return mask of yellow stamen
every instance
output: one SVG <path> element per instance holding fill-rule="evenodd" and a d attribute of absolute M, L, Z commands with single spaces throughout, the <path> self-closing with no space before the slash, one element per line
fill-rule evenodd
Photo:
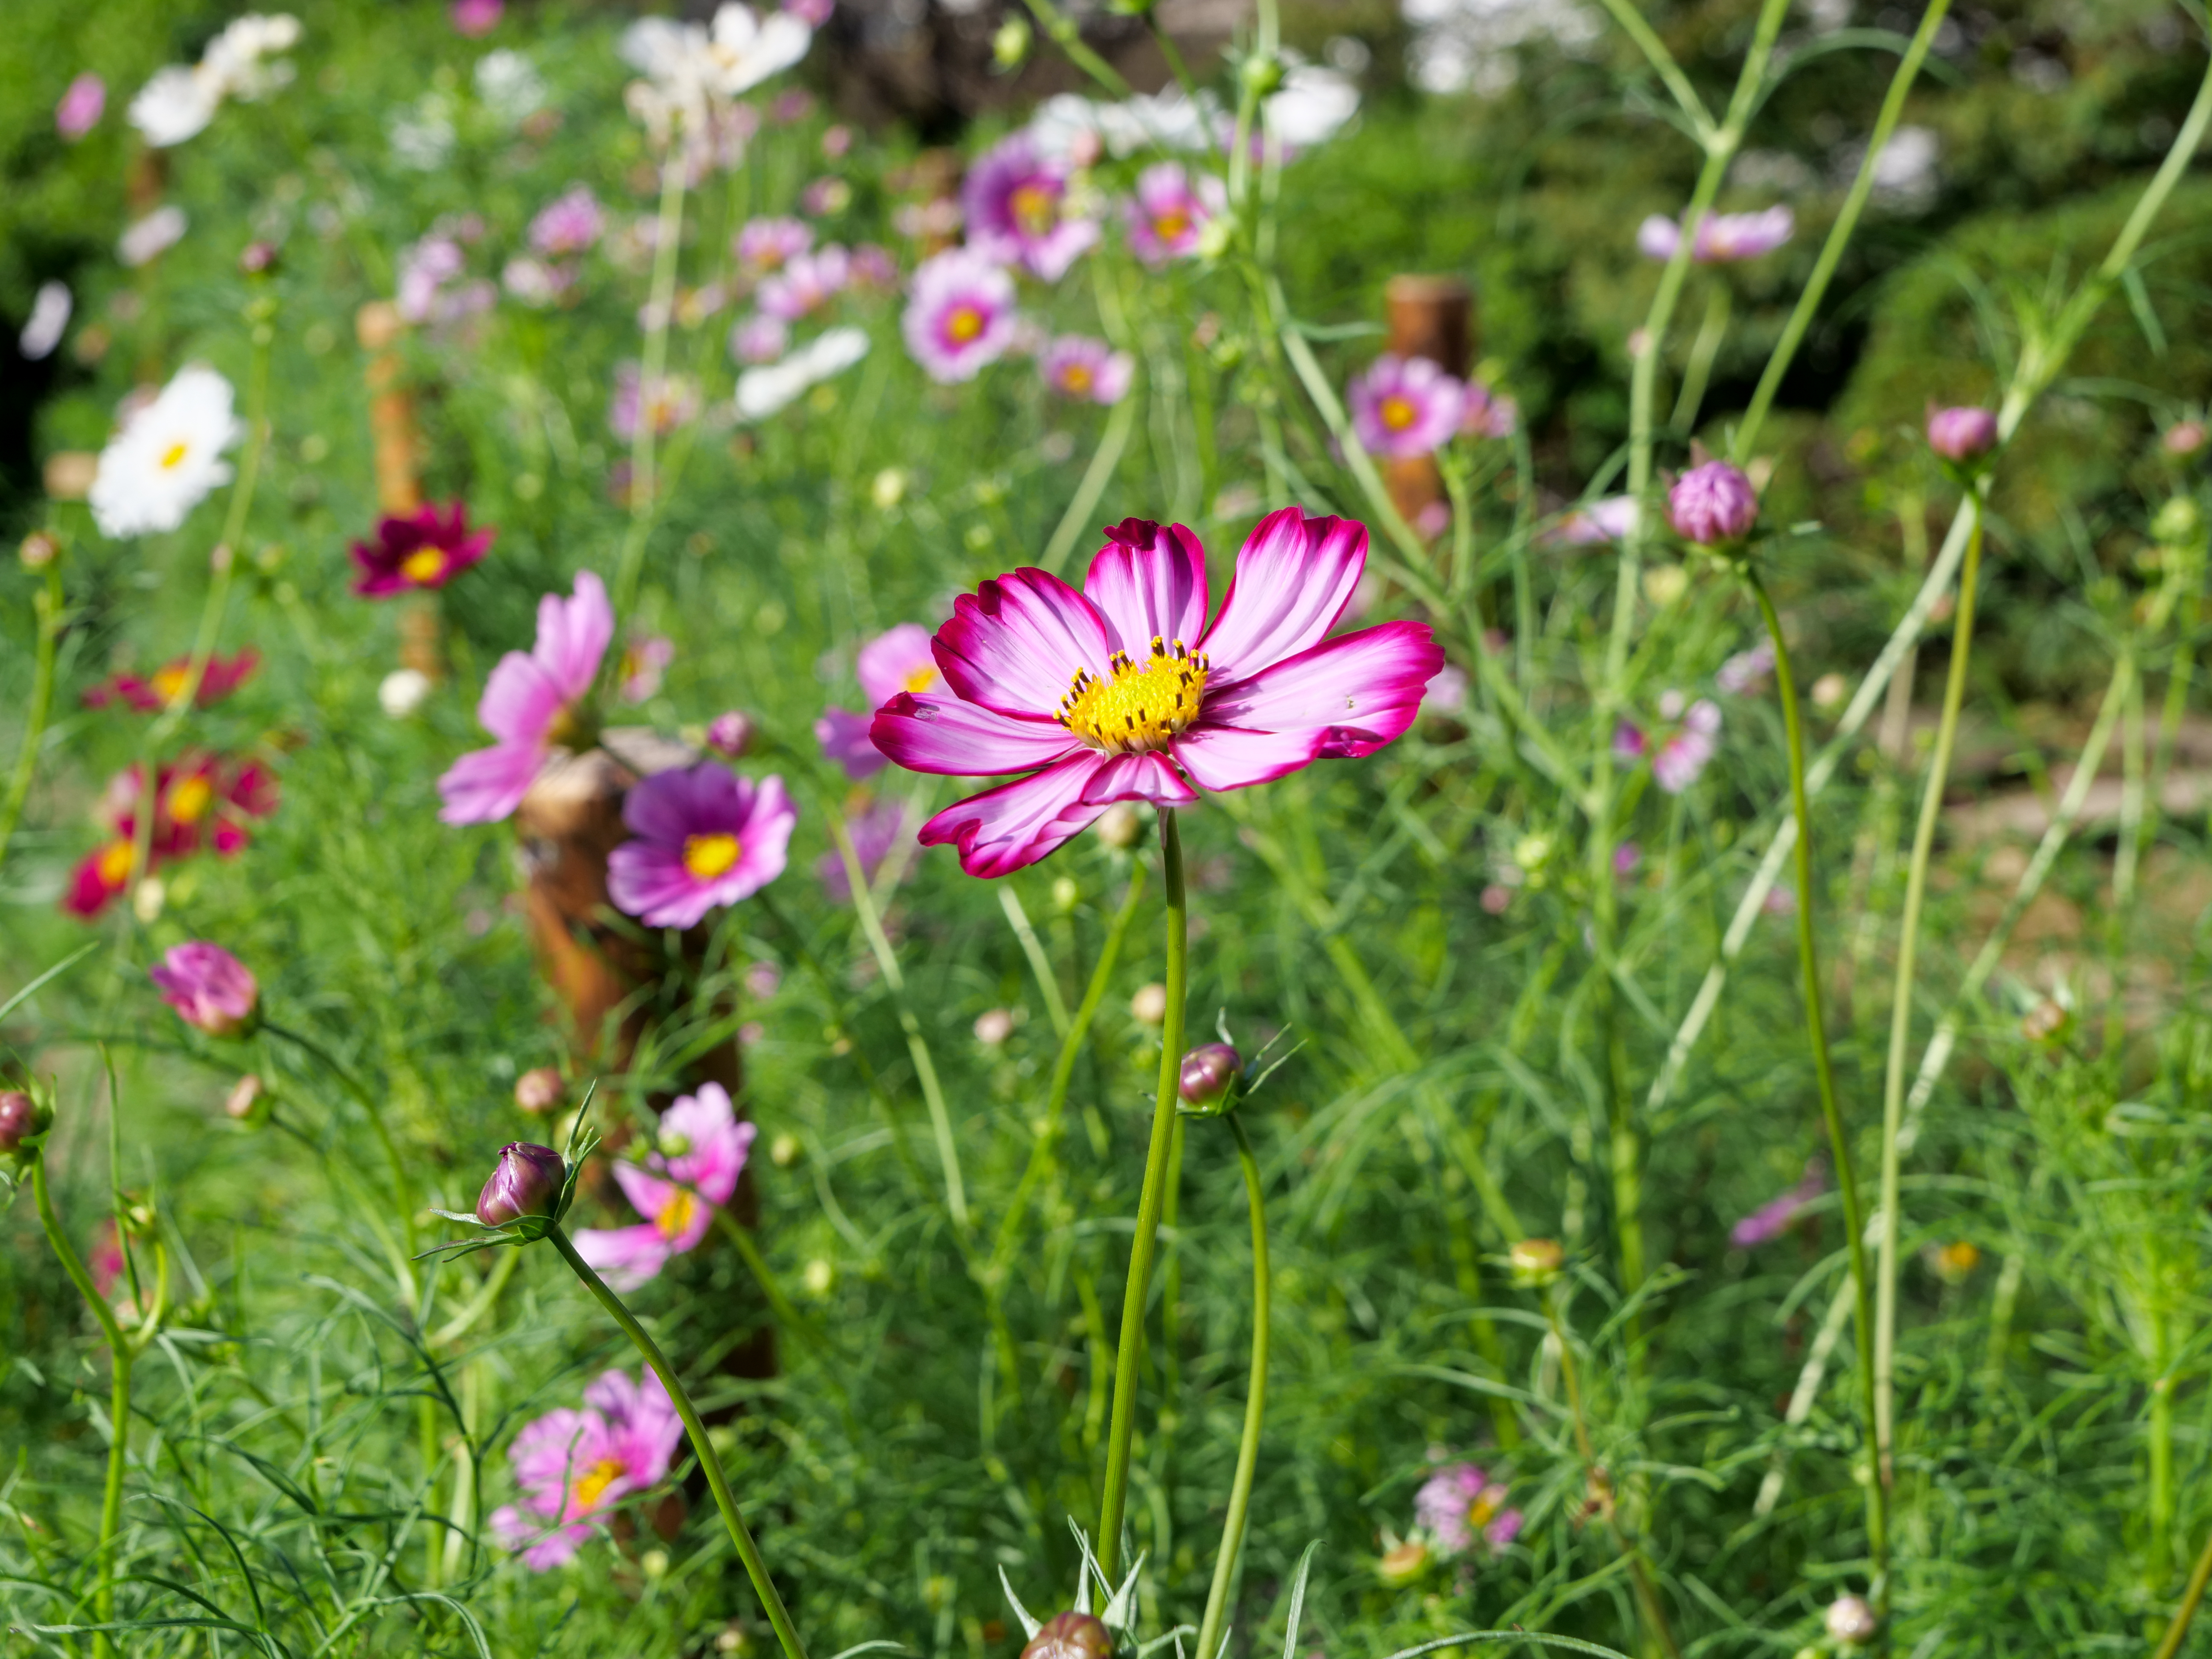
<path fill-rule="evenodd" d="M 400 562 L 399 572 L 408 581 L 422 586 L 433 585 L 444 575 L 448 556 L 443 549 L 434 547 L 423 547 L 408 555 Z"/>
<path fill-rule="evenodd" d="M 130 842 L 118 840 L 104 848 L 98 855 L 96 868 L 102 884 L 110 888 L 120 888 L 127 879 L 135 862 L 135 849 Z"/>
<path fill-rule="evenodd" d="M 1393 395 L 1382 398 L 1377 412 L 1382 422 L 1391 431 L 1402 431 L 1411 427 L 1417 418 L 1417 411 L 1410 401 L 1401 396 Z"/>
<path fill-rule="evenodd" d="M 926 665 L 917 667 L 908 673 L 902 683 L 905 690 L 912 693 L 920 694 L 932 690 L 939 683 L 939 672 L 933 665 Z"/>
<path fill-rule="evenodd" d="M 183 780 L 173 787 L 169 799 L 170 817 L 177 823 L 187 824 L 196 823 L 205 815 L 214 799 L 214 787 L 204 776 L 193 775 Z"/>
<path fill-rule="evenodd" d="M 954 310 L 946 319 L 945 325 L 945 334 L 957 344 L 966 344 L 976 339 L 984 330 L 985 321 L 980 312 L 972 306 L 963 306 Z"/>
<path fill-rule="evenodd" d="M 1054 717 L 1066 728 L 1094 748 L 1112 755 L 1162 750 L 1198 717 L 1210 668 L 1206 657 L 1191 653 L 1180 639 L 1170 642 L 1155 635 L 1147 658 L 1139 663 L 1117 649 L 1109 660 L 1109 678 L 1102 680 L 1085 668 L 1078 669 Z"/>
<path fill-rule="evenodd" d="M 712 880 L 727 872 L 738 860 L 741 847 L 736 836 L 720 832 L 686 837 L 681 858 L 688 872 L 700 880 Z"/>
<path fill-rule="evenodd" d="M 1185 235 L 1190 228 L 1190 219 L 1187 214 L 1179 210 L 1173 210 L 1154 216 L 1152 226 L 1155 235 L 1164 242 L 1172 243 Z"/>
<path fill-rule="evenodd" d="M 155 673 L 151 679 L 152 688 L 165 702 L 172 701 L 182 691 L 189 678 L 189 669 L 185 665 L 177 664 L 165 667 Z"/>
<path fill-rule="evenodd" d="M 1012 216 L 1028 235 L 1041 236 L 1049 233 L 1057 217 L 1056 200 L 1053 192 L 1043 185 L 1027 184 L 1016 188 L 1010 195 L 1009 206 Z"/>
<path fill-rule="evenodd" d="M 1072 393 L 1081 394 L 1090 392 L 1094 382 L 1094 375 L 1087 365 L 1079 362 L 1073 362 L 1065 366 L 1062 371 L 1063 389 Z"/>
<path fill-rule="evenodd" d="M 625 1474 L 624 1466 L 617 1460 L 603 1459 L 593 1462 L 573 1484 L 571 1492 L 574 1514 L 589 1513 L 598 1506 L 608 1488 Z"/>
<path fill-rule="evenodd" d="M 189 444 L 182 440 L 173 443 L 163 453 L 159 463 L 160 467 L 164 471 L 173 470 L 183 463 L 190 453 Z"/>
<path fill-rule="evenodd" d="M 700 1201 L 693 1193 L 680 1188 L 675 1190 L 656 1219 L 655 1224 L 663 1237 L 672 1241 L 681 1237 L 692 1224 L 696 1216 Z"/>

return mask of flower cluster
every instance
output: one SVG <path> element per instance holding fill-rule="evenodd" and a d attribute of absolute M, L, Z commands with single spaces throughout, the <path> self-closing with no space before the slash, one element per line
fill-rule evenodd
<path fill-rule="evenodd" d="M 502 1506 L 489 1517 L 494 1534 L 535 1571 L 544 1571 L 568 1562 L 623 1499 L 649 1490 L 665 1478 L 684 1432 L 680 1418 L 658 1377 L 647 1369 L 635 1380 L 620 1370 L 605 1373 L 584 1390 L 582 1409 L 559 1408 L 530 1422 L 516 1435 L 509 1462 L 522 1495 L 520 1504 Z"/>
<path fill-rule="evenodd" d="M 151 147 L 166 148 L 179 144 L 204 130 L 227 97 L 252 101 L 290 82 L 295 66 L 279 56 L 296 46 L 302 31 L 297 19 L 287 14 L 247 15 L 234 19 L 209 43 L 197 65 L 167 65 L 156 71 L 131 103 L 129 118 Z"/>
<path fill-rule="evenodd" d="M 1668 794 L 1680 794 L 1694 782 L 1717 751 L 1718 736 L 1723 722 L 1720 707 L 1706 697 L 1688 704 L 1682 692 L 1671 689 L 1661 693 L 1657 710 L 1665 727 L 1653 750 L 1654 738 L 1634 723 L 1623 721 L 1616 726 L 1613 749 L 1617 758 L 1632 763 L 1650 755 L 1654 781 Z"/>
<path fill-rule="evenodd" d="M 579 1229 L 573 1237 L 577 1252 L 617 1291 L 632 1291 L 653 1279 L 673 1256 L 691 1251 L 703 1240 L 716 1212 L 733 1194 L 757 1132 L 753 1123 L 738 1121 L 732 1101 L 722 1086 L 710 1082 L 671 1104 L 659 1121 L 655 1144 L 641 1164 L 620 1160 L 612 1164 L 615 1179 L 643 1221 L 616 1230 Z"/>
<path fill-rule="evenodd" d="M 145 845 L 149 871 L 210 848 L 226 859 L 240 854 L 249 842 L 251 822 L 268 817 L 278 804 L 276 776 L 259 762 L 198 753 L 156 769 L 152 826 Z M 88 921 L 133 884 L 139 856 L 139 826 L 147 796 L 143 768 L 135 765 L 110 779 L 96 814 L 106 832 L 101 844 L 77 865 L 61 903 L 64 910 Z"/>
<path fill-rule="evenodd" d="M 1472 1552 L 1486 1554 L 1504 1549 L 1517 1536 L 1524 1520 L 1521 1511 L 1506 1506 L 1509 1487 L 1474 1464 L 1462 1462 L 1445 1464 L 1437 1468 L 1415 1494 L 1415 1522 L 1437 1557 L 1449 1559 Z"/>

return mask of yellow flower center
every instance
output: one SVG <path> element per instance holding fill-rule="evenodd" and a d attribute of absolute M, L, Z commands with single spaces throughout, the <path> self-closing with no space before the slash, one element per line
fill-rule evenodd
<path fill-rule="evenodd" d="M 1189 215 L 1179 210 L 1154 216 L 1152 226 L 1155 235 L 1164 242 L 1173 242 L 1186 234 L 1191 228 Z"/>
<path fill-rule="evenodd" d="M 1048 187 L 1032 183 L 1018 186 L 1010 194 L 1009 205 L 1012 216 L 1025 233 L 1033 236 L 1042 236 L 1049 233 L 1057 216 L 1055 196 Z"/>
<path fill-rule="evenodd" d="M 1079 667 L 1054 717 L 1066 728 L 1092 747 L 1111 755 L 1162 750 L 1198 717 L 1210 666 L 1206 657 L 1190 653 L 1180 639 L 1169 642 L 1155 635 L 1148 658 L 1139 663 L 1117 649 L 1109 659 L 1109 678 L 1102 679 Z"/>
<path fill-rule="evenodd" d="M 1492 1489 L 1486 1488 L 1470 1504 L 1467 1516 L 1469 1526 L 1478 1530 L 1487 1525 L 1498 1513 L 1498 1505 L 1492 1495 Z"/>
<path fill-rule="evenodd" d="M 1092 387 L 1094 378 L 1091 369 L 1086 365 L 1079 362 L 1073 362 L 1066 365 L 1062 371 L 1063 386 L 1067 392 L 1079 394 L 1088 392 Z"/>
<path fill-rule="evenodd" d="M 189 678 L 189 669 L 185 665 L 178 664 L 164 667 L 152 677 L 151 686 L 164 702 L 173 701 L 183 690 Z"/>
<path fill-rule="evenodd" d="M 400 562 L 399 572 L 408 580 L 420 586 L 433 585 L 443 576 L 448 556 L 443 549 L 425 546 L 408 555 Z"/>
<path fill-rule="evenodd" d="M 190 446 L 185 441 L 177 441 L 170 445 L 164 452 L 159 462 L 160 467 L 165 471 L 173 471 L 183 463 L 190 453 Z"/>
<path fill-rule="evenodd" d="M 919 694 L 928 691 L 939 683 L 939 673 L 933 664 L 918 666 L 906 675 L 902 683 L 905 690 L 911 693 Z"/>
<path fill-rule="evenodd" d="M 712 880 L 725 874 L 739 860 L 740 843 L 734 835 L 719 832 L 686 837 L 681 858 L 687 871 L 699 880 Z"/>
<path fill-rule="evenodd" d="M 1412 403 L 1402 396 L 1392 395 L 1382 399 L 1377 413 L 1385 427 L 1393 431 L 1404 431 L 1414 423 L 1418 413 Z"/>
<path fill-rule="evenodd" d="M 134 848 L 131 842 L 118 840 L 104 848 L 99 854 L 96 868 L 101 883 L 110 888 L 120 887 L 128 878 L 135 862 Z"/>
<path fill-rule="evenodd" d="M 694 1193 L 679 1188 L 674 1192 L 657 1218 L 655 1224 L 663 1237 L 672 1241 L 681 1237 L 696 1218 L 700 1201 Z"/>
<path fill-rule="evenodd" d="M 984 330 L 985 321 L 981 313 L 973 306 L 962 306 L 952 311 L 947 319 L 945 325 L 946 335 L 957 344 L 966 344 L 976 339 Z"/>
<path fill-rule="evenodd" d="M 169 800 L 170 815 L 175 822 L 188 824 L 198 822 L 207 811 L 214 799 L 214 788 L 204 777 L 195 775 L 181 781 L 172 789 Z"/>
<path fill-rule="evenodd" d="M 601 1459 L 590 1465 L 574 1482 L 571 1493 L 574 1513 L 589 1513 L 599 1505 L 609 1486 L 624 1475 L 623 1465 L 614 1459 Z"/>

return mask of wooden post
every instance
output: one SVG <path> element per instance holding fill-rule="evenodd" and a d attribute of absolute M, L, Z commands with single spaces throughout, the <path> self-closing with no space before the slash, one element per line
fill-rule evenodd
<path fill-rule="evenodd" d="M 374 465 L 380 512 L 400 516 L 415 512 L 422 505 L 416 473 L 419 448 L 411 393 L 404 381 L 404 364 L 396 346 L 406 325 L 394 303 L 380 300 L 364 304 L 356 313 L 356 337 L 368 357 L 364 376 L 369 397 L 369 416 L 374 447 Z"/>
<path fill-rule="evenodd" d="M 1384 293 L 1389 352 L 1401 358 L 1425 357 L 1462 380 L 1469 373 L 1477 339 L 1473 294 L 1466 281 L 1451 276 L 1401 274 L 1389 279 Z M 1408 524 L 1418 526 L 1421 515 L 1447 499 L 1442 479 L 1433 457 L 1423 456 L 1382 462 L 1384 478 L 1394 504 Z"/>

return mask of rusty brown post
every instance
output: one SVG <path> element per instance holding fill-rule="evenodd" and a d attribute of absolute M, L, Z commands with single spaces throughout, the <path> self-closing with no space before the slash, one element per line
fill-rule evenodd
<path fill-rule="evenodd" d="M 1465 281 L 1454 276 L 1402 274 L 1390 277 L 1383 290 L 1389 352 L 1401 358 L 1425 357 L 1462 380 L 1468 374 L 1477 342 L 1473 291 Z M 1416 524 L 1423 513 L 1447 498 L 1434 458 L 1426 455 L 1382 462 L 1383 476 L 1395 507 L 1408 524 Z"/>
<path fill-rule="evenodd" d="M 374 470 L 380 514 L 410 515 L 422 505 L 417 471 L 421 451 L 412 392 L 404 379 L 404 364 L 398 347 L 406 325 L 395 304 L 380 300 L 364 304 L 356 314 L 356 337 L 367 356 L 363 375 L 368 394 Z M 436 681 L 444 676 L 441 615 L 434 598 L 413 594 L 402 600 L 398 616 L 401 665 Z"/>

